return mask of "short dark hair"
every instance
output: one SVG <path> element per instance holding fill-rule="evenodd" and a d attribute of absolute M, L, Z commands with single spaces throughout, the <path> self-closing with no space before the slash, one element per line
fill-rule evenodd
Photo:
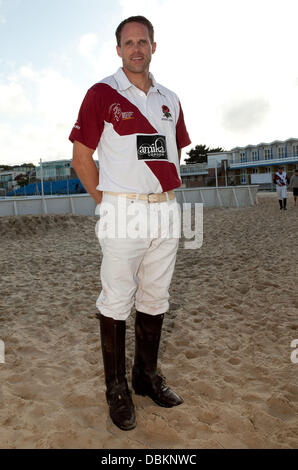
<path fill-rule="evenodd" d="M 293 171 L 298 172 L 298 168 L 294 168 L 296 169 Z"/>
<path fill-rule="evenodd" d="M 135 22 L 140 23 L 144 25 L 148 28 L 149 36 L 151 44 L 154 42 L 154 29 L 152 24 L 148 19 L 143 16 L 132 16 L 122 21 L 117 28 L 115 33 L 117 41 L 117 44 L 120 48 L 121 40 L 121 32 L 124 25 L 128 23 Z"/>

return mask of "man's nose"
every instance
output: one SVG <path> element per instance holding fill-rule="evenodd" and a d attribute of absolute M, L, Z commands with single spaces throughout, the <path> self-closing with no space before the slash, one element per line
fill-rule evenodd
<path fill-rule="evenodd" d="M 136 42 L 133 46 L 133 50 L 134 52 L 138 52 L 140 47 L 139 46 L 138 42 L 137 44 Z"/>

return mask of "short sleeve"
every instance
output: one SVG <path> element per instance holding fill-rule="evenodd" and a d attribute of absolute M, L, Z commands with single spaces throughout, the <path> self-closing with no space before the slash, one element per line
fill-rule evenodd
<path fill-rule="evenodd" d="M 104 126 L 104 108 L 100 94 L 95 92 L 91 87 L 87 92 L 81 105 L 79 112 L 78 118 L 70 134 L 69 139 L 72 143 L 76 140 L 90 148 L 95 150 L 97 148 Z"/>
<path fill-rule="evenodd" d="M 176 126 L 176 136 L 177 148 L 180 149 L 184 147 L 185 147 L 191 143 L 185 124 L 184 119 L 184 117 L 180 101 L 179 102 L 179 115 L 178 120 Z"/>

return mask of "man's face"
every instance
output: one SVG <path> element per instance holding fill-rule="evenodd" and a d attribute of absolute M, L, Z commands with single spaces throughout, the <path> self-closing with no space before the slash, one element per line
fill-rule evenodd
<path fill-rule="evenodd" d="M 282 168 L 279 168 L 278 171 L 280 174 L 284 171 L 283 170 Z"/>
<path fill-rule="evenodd" d="M 132 22 L 124 25 L 121 32 L 121 42 L 120 47 L 117 45 L 117 53 L 122 59 L 124 69 L 126 69 L 132 73 L 141 73 L 148 72 L 152 54 L 155 52 L 156 47 L 156 43 L 151 44 L 148 29 L 145 25 L 136 22 Z"/>

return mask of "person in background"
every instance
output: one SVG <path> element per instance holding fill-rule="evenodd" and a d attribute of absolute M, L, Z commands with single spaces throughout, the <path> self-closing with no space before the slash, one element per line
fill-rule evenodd
<path fill-rule="evenodd" d="M 296 207 L 298 192 L 298 168 L 296 168 L 293 175 L 292 176 L 290 180 L 290 187 L 293 191 L 294 203 L 294 207 Z"/>
<path fill-rule="evenodd" d="M 285 209 L 283 210 L 287 210 L 287 187 L 289 183 L 289 177 L 285 171 L 283 166 L 279 166 L 278 171 L 274 174 L 273 181 L 276 185 L 277 199 L 278 197 L 280 208 L 280 210 Z"/>

